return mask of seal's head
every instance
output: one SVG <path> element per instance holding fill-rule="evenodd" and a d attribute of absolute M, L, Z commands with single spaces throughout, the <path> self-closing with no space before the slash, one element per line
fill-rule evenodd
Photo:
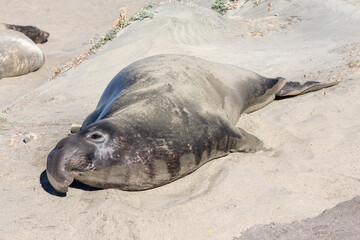
<path fill-rule="evenodd" d="M 46 170 L 49 181 L 56 191 L 63 193 L 67 192 L 68 186 L 73 182 L 74 178 L 82 180 L 81 179 L 85 177 L 84 175 L 91 175 L 91 173 L 103 168 L 110 164 L 114 150 L 114 133 L 111 129 L 111 124 L 101 121 L 84 128 L 79 132 L 62 139 L 50 153 L 47 159 L 47 165 Z"/>
<path fill-rule="evenodd" d="M 9 29 L 16 31 L 22 32 L 24 34 L 29 38 L 36 44 L 43 43 L 47 42 L 47 40 L 50 35 L 49 33 L 40 29 L 35 26 L 25 26 L 17 25 L 5 24 L 8 30 Z"/>
<path fill-rule="evenodd" d="M 47 40 L 50 34 L 49 33 L 42 30 L 34 26 L 25 26 L 22 32 L 36 43 L 36 44 L 43 43 L 47 42 Z"/>

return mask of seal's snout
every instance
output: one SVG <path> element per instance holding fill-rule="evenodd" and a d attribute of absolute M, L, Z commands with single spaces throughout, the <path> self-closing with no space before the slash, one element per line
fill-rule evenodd
<path fill-rule="evenodd" d="M 50 35 L 48 32 L 44 32 L 44 38 L 47 39 Z"/>
<path fill-rule="evenodd" d="M 48 32 L 43 32 L 42 41 L 41 39 L 40 43 L 46 43 L 47 42 L 50 35 Z"/>
<path fill-rule="evenodd" d="M 50 153 L 48 156 L 47 161 L 46 173 L 49 181 L 56 191 L 63 193 L 67 192 L 68 186 L 73 182 L 74 178 L 73 174 L 70 171 L 70 165 L 71 157 L 68 153 L 67 149 L 65 148 L 67 139 L 62 139 L 57 145 Z"/>

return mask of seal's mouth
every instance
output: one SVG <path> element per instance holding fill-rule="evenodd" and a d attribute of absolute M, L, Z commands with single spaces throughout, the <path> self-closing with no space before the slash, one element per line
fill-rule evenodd
<path fill-rule="evenodd" d="M 48 171 L 46 171 L 47 175 L 47 177 L 50 183 L 57 192 L 62 193 L 66 193 L 68 190 L 68 186 L 73 182 L 74 178 L 72 176 L 72 180 L 68 181 L 67 180 L 63 181 L 59 181 L 54 178 Z"/>
<path fill-rule="evenodd" d="M 46 32 L 44 32 L 43 35 L 42 39 L 41 37 L 42 41 L 40 43 L 42 44 L 48 42 L 48 37 L 49 39 L 50 34 Z"/>

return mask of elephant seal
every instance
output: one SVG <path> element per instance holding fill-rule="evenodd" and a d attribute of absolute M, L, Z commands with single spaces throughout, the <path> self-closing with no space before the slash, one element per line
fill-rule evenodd
<path fill-rule="evenodd" d="M 47 42 L 47 40 L 50 34 L 40 29 L 35 26 L 28 26 L 14 25 L 10 24 L 0 23 L 0 30 L 12 30 L 16 31 L 21 32 L 27 36 L 29 38 L 36 44 L 43 43 Z"/>
<path fill-rule="evenodd" d="M 177 55 L 157 55 L 140 60 L 126 67 L 116 75 L 106 88 L 95 110 L 84 121 L 80 131 L 61 140 L 48 156 L 46 170 L 49 181 L 58 192 L 65 193 L 74 179 L 97 188 L 116 188 L 124 190 L 144 190 L 164 185 L 187 175 L 209 161 L 236 151 L 245 152 L 253 152 L 263 148 L 262 141 L 241 129 L 234 127 L 242 113 L 254 111 L 263 107 L 279 96 L 297 95 L 309 91 L 331 86 L 336 83 L 307 82 L 303 85 L 280 78 L 267 78 L 250 71 L 234 66 L 210 62 L 196 57 Z"/>
<path fill-rule="evenodd" d="M 27 37 L 23 34 L 19 32 L 7 30 L 0 30 L 0 79 L 5 77 L 9 77 L 21 75 L 34 71 L 40 68 L 43 64 L 45 59 L 43 54 L 41 50 Z"/>

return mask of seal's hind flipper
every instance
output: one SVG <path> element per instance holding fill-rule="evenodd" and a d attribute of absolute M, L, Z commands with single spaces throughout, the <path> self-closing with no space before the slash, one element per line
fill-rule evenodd
<path fill-rule="evenodd" d="M 307 93 L 312 91 L 316 91 L 325 88 L 333 86 L 339 83 L 337 82 L 331 82 L 323 83 L 315 81 L 309 81 L 302 84 L 298 82 L 294 82 L 290 81 L 285 84 L 285 85 L 276 95 L 277 98 L 287 97 L 299 95 Z"/>

